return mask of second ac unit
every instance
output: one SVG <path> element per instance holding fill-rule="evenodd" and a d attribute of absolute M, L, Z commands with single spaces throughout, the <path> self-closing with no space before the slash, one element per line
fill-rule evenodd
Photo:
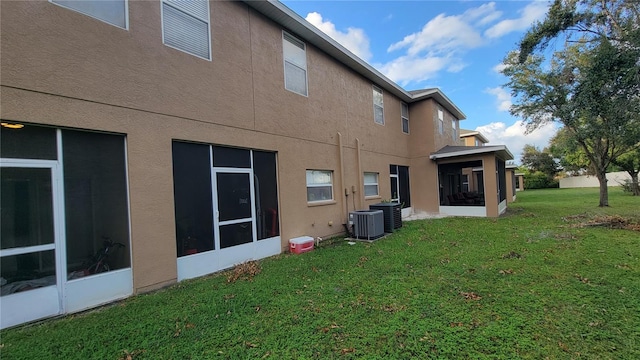
<path fill-rule="evenodd" d="M 360 211 L 349 212 L 349 221 L 353 226 L 354 236 L 359 239 L 374 240 L 384 235 L 384 216 L 382 210 L 360 210 Z"/>
<path fill-rule="evenodd" d="M 397 203 L 379 203 L 368 206 L 370 210 L 382 210 L 384 214 L 384 230 L 386 233 L 390 233 L 399 228 L 402 227 L 402 213 L 401 204 Z"/>

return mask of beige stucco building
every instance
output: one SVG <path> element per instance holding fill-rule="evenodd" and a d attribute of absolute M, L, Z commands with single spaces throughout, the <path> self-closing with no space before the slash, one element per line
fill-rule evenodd
<path fill-rule="evenodd" d="M 460 137 L 462 142 L 464 146 L 485 146 L 489 141 L 481 132 L 473 130 L 461 129 L 460 132 Z"/>
<path fill-rule="evenodd" d="M 59 314 L 73 312 L 219 270 L 247 260 L 262 258 L 283 252 L 290 238 L 301 236 L 325 237 L 344 233 L 349 212 L 386 200 L 402 203 L 405 212 L 443 213 L 445 167 L 448 173 L 460 173 L 449 165 L 463 162 L 484 170 L 484 186 L 487 199 L 473 205 L 479 210 L 467 215 L 498 216 L 507 204 L 497 195 L 509 150 L 495 147 L 470 154 L 437 155 L 445 146 L 459 146 L 459 123 L 466 115 L 438 88 L 407 92 L 277 1 L 205 1 L 188 4 L 170 0 L 144 1 L 33 1 L 1 1 L 1 80 L 2 251 L 1 328 Z"/>

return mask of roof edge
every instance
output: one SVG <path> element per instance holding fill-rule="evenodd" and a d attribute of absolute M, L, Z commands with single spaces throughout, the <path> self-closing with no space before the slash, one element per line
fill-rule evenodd
<path fill-rule="evenodd" d="M 498 153 L 503 152 L 505 156 L 504 156 L 503 160 L 511 160 L 514 158 L 512 153 L 508 149 L 505 145 L 496 145 L 494 146 L 471 147 L 471 149 L 467 149 L 459 151 L 455 151 L 443 153 L 438 154 L 437 152 L 430 154 L 429 158 L 432 160 L 436 160 L 449 158 L 470 155 L 474 155 L 488 153 Z"/>
<path fill-rule="evenodd" d="M 401 87 L 365 61 L 361 59 L 343 46 L 310 23 L 285 5 L 276 0 L 241 0 L 248 6 L 286 29 L 290 30 L 297 36 L 310 43 L 338 61 L 397 97 L 402 101 L 412 103 L 432 98 L 441 104 L 459 120 L 466 120 L 466 115 L 439 89 L 435 89 L 414 95 Z"/>
<path fill-rule="evenodd" d="M 459 135 L 462 139 L 464 137 L 475 136 L 479 138 L 485 143 L 489 143 L 490 142 L 482 133 L 478 131 L 473 130 L 463 134 L 462 133 Z"/>

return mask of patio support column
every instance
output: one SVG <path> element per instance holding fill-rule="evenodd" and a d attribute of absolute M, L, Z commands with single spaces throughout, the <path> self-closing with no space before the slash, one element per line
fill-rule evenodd
<path fill-rule="evenodd" d="M 495 156 L 492 154 L 488 154 L 482 157 L 483 165 L 483 169 L 484 189 L 486 212 L 487 217 L 499 217 L 498 203 L 498 191 L 497 172 Z"/>

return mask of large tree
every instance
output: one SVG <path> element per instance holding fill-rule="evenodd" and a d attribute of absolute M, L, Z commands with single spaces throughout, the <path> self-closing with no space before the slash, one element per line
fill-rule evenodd
<path fill-rule="evenodd" d="M 612 163 L 622 170 L 627 172 L 631 178 L 630 187 L 631 191 L 634 196 L 640 196 L 640 186 L 639 182 L 640 164 L 640 146 L 635 149 L 618 157 Z"/>
<path fill-rule="evenodd" d="M 561 167 L 566 173 L 573 174 L 583 174 L 594 175 L 594 172 L 584 151 L 567 130 L 566 128 L 560 128 L 553 137 L 549 140 L 549 151 L 553 157 L 559 159 Z M 623 171 L 628 173 L 631 179 L 629 183 L 629 188 L 634 196 L 640 196 L 640 183 L 639 179 L 640 169 L 640 145 L 636 147 L 612 160 L 612 166 L 608 169 L 611 171 Z"/>
<path fill-rule="evenodd" d="M 553 179 L 559 170 L 557 164 L 547 149 L 540 150 L 533 145 L 527 144 L 523 147 L 521 159 L 521 163 L 530 170 L 536 172 L 541 172 L 545 174 L 549 180 Z"/>
<path fill-rule="evenodd" d="M 530 132 L 550 121 L 559 121 L 583 151 L 600 184 L 600 206 L 608 206 L 608 193 L 606 175 L 607 168 L 621 155 L 635 149 L 640 142 L 640 39 L 640 6 L 636 1 L 620 0 L 556 0 L 544 20 L 532 27 L 525 36 L 517 51 L 510 53 L 504 61 L 507 66 L 503 72 L 510 79 L 507 84 L 515 98 L 511 113 L 524 119 Z M 560 49 L 547 58 L 546 45 L 554 39 L 562 43 Z"/>
<path fill-rule="evenodd" d="M 562 127 L 556 133 L 549 141 L 549 151 L 554 158 L 559 159 L 559 162 L 563 170 L 568 174 L 585 174 L 594 175 L 594 173 L 590 167 L 589 161 L 581 147 L 575 140 L 567 130 L 566 128 Z"/>

